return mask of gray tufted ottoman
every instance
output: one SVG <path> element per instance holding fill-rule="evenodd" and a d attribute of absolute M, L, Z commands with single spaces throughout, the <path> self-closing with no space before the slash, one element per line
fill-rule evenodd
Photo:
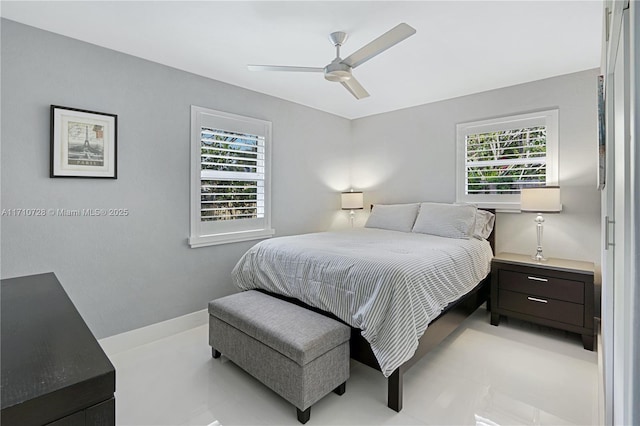
<path fill-rule="evenodd" d="M 235 294 L 209 302 L 209 341 L 214 359 L 222 354 L 297 407 L 298 420 L 304 424 L 310 419 L 310 406 L 333 390 L 341 396 L 345 390 L 345 383 L 349 376 L 349 347 L 350 327 L 341 323 L 288 302 L 252 290 Z"/>

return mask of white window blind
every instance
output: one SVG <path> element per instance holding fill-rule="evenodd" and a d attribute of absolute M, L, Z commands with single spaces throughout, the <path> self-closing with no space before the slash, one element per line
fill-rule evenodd
<path fill-rule="evenodd" d="M 539 113 L 520 115 L 458 125 L 458 163 L 457 202 L 473 202 L 483 207 L 511 209 L 519 208 L 519 194 L 522 187 L 543 186 L 557 183 L 557 109 Z"/>
<path fill-rule="evenodd" d="M 466 194 L 518 194 L 523 186 L 544 186 L 546 182 L 546 126 L 537 126 L 474 134 L 465 136 L 466 154 Z"/>
<path fill-rule="evenodd" d="M 265 195 L 264 187 L 265 179 L 265 140 L 264 136 L 237 133 L 214 128 L 202 127 L 201 132 L 201 221 L 234 220 L 264 217 Z"/>
<path fill-rule="evenodd" d="M 192 106 L 192 212 L 190 245 L 193 247 L 269 237 L 275 232 L 270 228 L 269 205 L 269 142 L 272 123 L 264 121 Z"/>

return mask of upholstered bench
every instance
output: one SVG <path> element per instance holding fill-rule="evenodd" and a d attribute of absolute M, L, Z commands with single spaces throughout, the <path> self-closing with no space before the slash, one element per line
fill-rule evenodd
<path fill-rule="evenodd" d="M 302 424 L 310 419 L 310 406 L 332 391 L 342 396 L 349 374 L 349 349 L 350 327 L 322 315 L 252 289 L 209 302 L 208 308 L 210 316 L 209 341 L 214 359 L 222 354 L 277 393 L 296 407 L 298 419 Z"/>

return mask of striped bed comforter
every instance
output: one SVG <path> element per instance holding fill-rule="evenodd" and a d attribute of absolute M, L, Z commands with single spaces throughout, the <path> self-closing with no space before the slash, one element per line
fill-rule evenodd
<path fill-rule="evenodd" d="M 432 235 L 364 228 L 345 231 L 318 233 L 276 238 L 262 241 L 250 249 L 239 261 L 232 273 L 235 284 L 242 290 L 261 289 L 295 298 L 313 306 L 332 313 L 351 326 L 361 329 L 363 337 L 368 340 L 386 378 L 415 353 L 420 338 L 429 324 L 446 306 L 471 290 L 489 273 L 492 252 L 488 241 L 473 238 L 469 240 L 445 238 Z"/>

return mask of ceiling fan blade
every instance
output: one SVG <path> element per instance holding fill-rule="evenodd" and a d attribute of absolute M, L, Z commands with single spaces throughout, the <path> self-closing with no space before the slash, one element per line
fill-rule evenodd
<path fill-rule="evenodd" d="M 357 80 L 353 76 L 349 79 L 340 83 L 357 99 L 362 99 L 370 96 L 369 94 Z"/>
<path fill-rule="evenodd" d="M 248 69 L 252 71 L 278 71 L 301 72 L 324 72 L 324 68 L 320 67 L 307 67 L 285 66 L 258 65 L 248 65 Z"/>
<path fill-rule="evenodd" d="M 363 47 L 358 50 L 343 60 L 341 62 L 355 68 L 370 59 L 416 33 L 416 30 L 412 27 L 405 23 L 401 23 Z"/>

